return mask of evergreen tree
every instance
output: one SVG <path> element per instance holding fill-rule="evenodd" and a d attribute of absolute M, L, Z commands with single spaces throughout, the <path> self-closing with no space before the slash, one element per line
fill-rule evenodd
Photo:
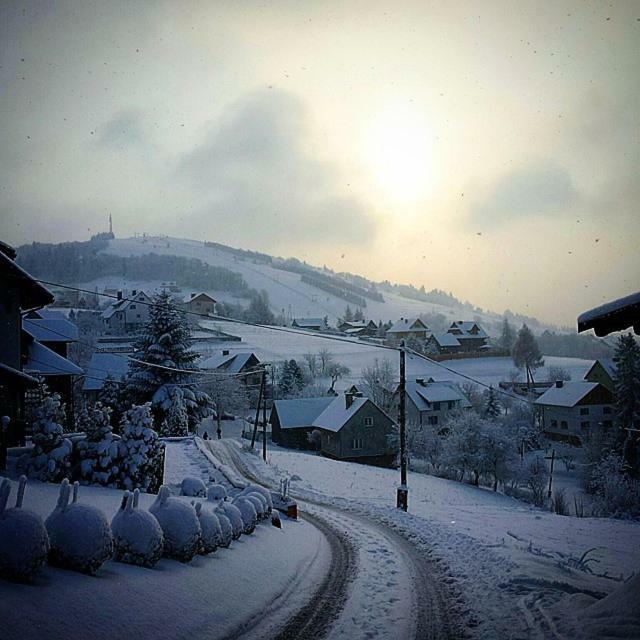
<path fill-rule="evenodd" d="M 353 311 L 351 309 L 349 305 L 348 305 L 345 311 L 344 317 L 343 320 L 345 322 L 352 322 L 354 319 Z"/>
<path fill-rule="evenodd" d="M 619 428 L 618 442 L 622 445 L 623 456 L 631 472 L 635 475 L 640 475 L 639 444 L 638 444 L 640 433 L 634 430 L 640 429 L 640 347 L 634 337 L 630 334 L 626 334 L 619 337 L 614 358 L 616 369 L 614 378 L 615 390 L 615 402 L 616 416 Z"/>
<path fill-rule="evenodd" d="M 26 472 L 28 477 L 45 482 L 59 482 L 70 474 L 70 461 L 72 449 L 71 441 L 63 437 L 64 433 L 61 423 L 64 419 L 64 408 L 58 393 L 46 395 L 36 413 L 36 417 L 32 425 L 32 435 L 33 447 L 30 453 L 21 458 L 20 465 Z"/>
<path fill-rule="evenodd" d="M 513 348 L 512 355 L 515 366 L 519 369 L 525 369 L 527 378 L 527 385 L 534 383 L 533 372 L 545 364 L 535 338 L 533 334 L 526 324 L 523 325 L 519 332 Z"/>
<path fill-rule="evenodd" d="M 281 367 L 279 383 L 280 389 L 283 396 L 291 395 L 295 395 L 301 391 L 304 386 L 304 376 L 302 370 L 294 358 L 288 361 L 284 361 Z"/>
<path fill-rule="evenodd" d="M 357 308 L 353 316 L 353 320 L 359 322 L 364 321 L 364 315 L 361 308 Z"/>
<path fill-rule="evenodd" d="M 78 443 L 76 449 L 80 458 L 80 474 L 83 481 L 89 484 L 99 484 L 103 486 L 113 486 L 116 482 L 119 470 L 118 465 L 119 450 L 118 441 L 114 439 L 110 419 L 111 409 L 98 403 L 90 410 L 84 410 L 88 416 L 85 427 L 86 438 Z"/>
<path fill-rule="evenodd" d="M 162 480 L 162 464 L 164 445 L 158 438 L 158 433 L 153 429 L 154 425 L 150 402 L 140 406 L 133 405 L 124 415 L 121 429 L 122 435 L 119 445 L 119 455 L 121 460 L 119 472 L 119 482 L 122 487 L 131 490 L 137 488 L 146 490 L 158 484 L 158 477 Z"/>
<path fill-rule="evenodd" d="M 123 403 L 121 396 L 121 384 L 116 381 L 110 374 L 108 374 L 101 389 L 98 394 L 98 402 L 105 407 L 108 407 L 111 411 L 111 422 L 115 425 L 119 425 L 123 411 L 121 406 Z M 113 430 L 117 431 L 117 428 Z"/>
<path fill-rule="evenodd" d="M 511 352 L 514 344 L 514 336 L 513 331 L 511 325 L 506 317 L 504 317 L 501 336 L 499 342 L 499 346 L 503 349 Z"/>
<path fill-rule="evenodd" d="M 250 304 L 244 315 L 246 321 L 258 324 L 273 325 L 275 322 L 275 318 L 270 309 L 268 296 L 267 292 L 263 290 L 258 294 L 254 295 L 251 299 Z"/>
<path fill-rule="evenodd" d="M 501 414 L 501 408 L 494 389 L 490 386 L 487 393 L 485 405 L 484 410 L 484 417 L 490 420 L 494 420 L 498 418 Z"/>

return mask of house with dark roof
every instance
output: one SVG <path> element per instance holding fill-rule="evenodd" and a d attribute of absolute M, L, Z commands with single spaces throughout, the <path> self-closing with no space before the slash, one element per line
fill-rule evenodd
<path fill-rule="evenodd" d="M 467 321 L 454 321 L 451 325 L 447 332 L 456 338 L 460 345 L 460 351 L 467 352 L 476 352 L 480 350 L 488 349 L 487 341 L 489 336 L 485 331 L 477 322 Z"/>
<path fill-rule="evenodd" d="M 4 469 L 7 447 L 24 443 L 25 426 L 24 419 L 24 401 L 25 391 L 38 385 L 37 378 L 22 370 L 22 315 L 36 309 L 40 309 L 54 301 L 53 295 L 15 262 L 16 254 L 15 249 L 0 241 L 0 412 L 2 416 L 7 416 L 10 421 L 7 430 L 0 429 L 0 469 Z"/>
<path fill-rule="evenodd" d="M 362 336 L 376 336 L 378 331 L 377 325 L 371 320 L 369 321 L 344 321 L 337 326 L 338 330 L 343 333 L 349 336 L 353 336 L 357 337 Z"/>
<path fill-rule="evenodd" d="M 207 293 L 201 292 L 199 293 L 192 293 L 187 297 L 183 299 L 182 304 L 183 308 L 188 312 L 206 315 L 216 315 L 216 307 L 217 301 Z"/>
<path fill-rule="evenodd" d="M 112 335 L 131 333 L 141 329 L 150 321 L 150 305 L 152 302 L 151 298 L 143 291 L 133 290 L 128 298 L 123 298 L 121 290 L 116 293 L 117 299 L 104 310 L 101 316 L 105 332 Z"/>
<path fill-rule="evenodd" d="M 567 442 L 579 446 L 590 436 L 594 429 L 600 426 L 605 429 L 609 429 L 613 426 L 614 406 L 614 400 L 612 392 L 602 383 L 586 381 L 558 381 L 538 398 L 534 402 L 543 432 L 551 439 Z"/>
<path fill-rule="evenodd" d="M 334 399 L 334 395 L 325 397 L 285 399 L 274 401 L 269 420 L 272 432 L 272 439 L 274 443 L 284 447 L 300 449 L 311 449 L 309 436 L 314 429 L 313 422 Z"/>
<path fill-rule="evenodd" d="M 408 423 L 416 426 L 420 429 L 425 426 L 430 426 L 438 429 L 443 426 L 451 415 L 471 408 L 471 404 L 458 385 L 451 381 L 436 381 L 431 378 L 405 382 L 406 400 L 406 418 Z M 393 397 L 393 406 L 396 413 L 399 408 L 399 391 L 397 387 Z"/>
<path fill-rule="evenodd" d="M 387 331 L 385 335 L 385 341 L 391 346 L 398 346 L 403 340 L 416 339 L 414 340 L 426 341 L 430 334 L 430 331 L 426 324 L 418 317 L 410 318 L 402 318 L 402 317 L 392 325 Z"/>
<path fill-rule="evenodd" d="M 600 359 L 595 361 L 591 367 L 584 376 L 584 380 L 591 382 L 596 382 L 601 384 L 611 391 L 613 394 L 615 386 L 616 365 L 613 359 Z"/>
<path fill-rule="evenodd" d="M 308 330 L 319 331 L 325 331 L 328 327 L 326 322 L 324 318 L 294 318 L 291 325 L 292 327 L 297 328 Z"/>
<path fill-rule="evenodd" d="M 577 320 L 578 333 L 593 329 L 596 336 L 603 337 L 613 332 L 622 331 L 632 327 L 636 335 L 640 335 L 640 291 L 610 302 L 580 314 Z"/>
<path fill-rule="evenodd" d="M 455 335 L 448 333 L 442 333 L 440 334 L 432 334 L 427 340 L 425 349 L 427 353 L 441 355 L 459 353 L 462 349 L 462 345 Z"/>

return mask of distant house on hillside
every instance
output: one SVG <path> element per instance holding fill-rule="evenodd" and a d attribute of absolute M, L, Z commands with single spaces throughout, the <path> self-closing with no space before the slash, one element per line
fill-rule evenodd
<path fill-rule="evenodd" d="M 385 338 L 387 343 L 392 346 L 397 346 L 403 340 L 415 339 L 425 341 L 430 334 L 429 329 L 419 317 L 413 318 L 401 318 L 396 322 L 387 330 Z"/>
<path fill-rule="evenodd" d="M 293 327 L 307 330 L 322 331 L 326 330 L 328 327 L 325 318 L 294 318 L 291 325 Z"/>
<path fill-rule="evenodd" d="M 451 414 L 471 408 L 471 404 L 468 399 L 453 381 L 439 381 L 418 379 L 414 381 L 410 381 L 405 383 L 406 395 L 406 412 L 407 422 L 421 427 L 427 425 L 438 427 L 442 425 Z M 394 411 L 398 412 L 399 396 L 398 388 L 395 390 L 393 401 Z"/>
<path fill-rule="evenodd" d="M 487 348 L 488 335 L 482 327 L 477 322 L 463 321 L 457 321 L 452 323 L 447 332 L 455 337 L 460 344 L 460 351 L 468 352 L 472 352 Z"/>
<path fill-rule="evenodd" d="M 444 333 L 440 334 L 434 334 L 429 337 L 426 343 L 426 352 L 428 353 L 442 355 L 459 353 L 462 349 L 462 345 L 455 335 L 448 333 Z"/>
<path fill-rule="evenodd" d="M 108 377 L 112 379 L 116 382 L 121 382 L 125 377 L 129 370 L 130 361 L 127 353 L 97 352 L 92 354 L 83 385 L 82 391 L 89 401 L 95 401 L 102 390 Z"/>
<path fill-rule="evenodd" d="M 122 295 L 122 291 L 117 292 L 117 300 L 111 304 L 103 311 L 102 316 L 103 325 L 106 333 L 111 334 L 118 334 L 134 332 L 140 330 L 149 322 L 151 298 L 143 291 L 132 290 L 130 297 L 125 299 Z"/>
<path fill-rule="evenodd" d="M 395 422 L 373 402 L 360 394 L 349 391 L 343 395 L 335 397 L 313 422 L 312 426 L 321 431 L 321 453 L 328 457 L 341 460 L 362 462 L 382 466 L 390 466 L 394 463 L 397 451 L 389 441 L 395 427 Z"/>
<path fill-rule="evenodd" d="M 325 397 L 287 399 L 274 401 L 269 420 L 272 430 L 272 440 L 280 446 L 299 449 L 307 449 L 311 448 L 308 436 L 313 430 L 313 422 L 334 399 L 334 395 Z"/>
<path fill-rule="evenodd" d="M 549 438 L 579 445 L 584 441 L 599 424 L 606 429 L 611 428 L 613 423 L 613 406 L 614 400 L 612 392 L 603 385 L 597 382 L 581 381 L 557 381 L 554 385 L 534 401 L 543 431 Z"/>
<path fill-rule="evenodd" d="M 212 356 L 198 362 L 198 367 L 207 370 L 214 370 L 220 373 L 225 373 L 229 375 L 248 374 L 238 378 L 248 385 L 260 385 L 262 374 L 261 369 L 258 369 L 260 362 L 259 358 L 252 352 L 243 352 L 224 349 L 221 354 Z"/>
<path fill-rule="evenodd" d="M 372 320 L 368 321 L 344 321 L 337 326 L 338 330 L 349 336 L 373 336 L 377 335 L 378 327 Z"/>
<path fill-rule="evenodd" d="M 613 393 L 615 386 L 614 381 L 616 373 L 616 363 L 611 359 L 601 359 L 595 361 L 584 377 L 584 380 L 591 382 L 596 382 L 601 384 Z"/>
<path fill-rule="evenodd" d="M 191 293 L 188 297 L 184 299 L 182 304 L 184 309 L 189 312 L 207 315 L 215 315 L 217 301 L 207 293 L 202 292 L 200 293 Z"/>

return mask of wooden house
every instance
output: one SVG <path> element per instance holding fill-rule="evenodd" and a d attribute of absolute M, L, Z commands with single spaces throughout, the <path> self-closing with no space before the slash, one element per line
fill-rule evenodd
<path fill-rule="evenodd" d="M 217 301 L 207 293 L 202 292 L 200 293 L 191 293 L 188 297 L 183 300 L 182 305 L 185 311 L 206 315 L 216 315 L 216 307 Z"/>
<path fill-rule="evenodd" d="M 614 400 L 612 392 L 599 382 L 579 381 L 558 381 L 538 398 L 534 402 L 543 431 L 551 439 L 563 441 L 580 446 L 597 426 L 607 429 L 612 428 L 614 415 Z"/>
<path fill-rule="evenodd" d="M 460 351 L 465 352 L 476 352 L 483 349 L 487 349 L 488 334 L 485 331 L 478 323 L 469 321 L 454 321 L 451 325 L 447 332 L 456 338 L 460 345 Z"/>
<path fill-rule="evenodd" d="M 297 328 L 308 330 L 317 331 L 325 331 L 328 327 L 326 322 L 324 318 L 294 318 L 291 325 L 292 327 Z"/>
<path fill-rule="evenodd" d="M 314 429 L 313 422 L 335 398 L 333 395 L 324 397 L 284 399 L 274 401 L 269 420 L 271 426 L 273 442 L 284 447 L 300 449 L 312 449 L 309 436 Z"/>
<path fill-rule="evenodd" d="M 428 353 L 442 355 L 459 353 L 462 349 L 462 345 L 455 335 L 448 333 L 434 334 L 427 339 L 426 346 L 426 352 Z"/>
<path fill-rule="evenodd" d="M 584 377 L 584 380 L 591 382 L 596 382 L 601 384 L 613 393 L 615 386 L 614 382 L 616 373 L 616 363 L 611 359 L 600 359 L 595 361 Z"/>
<path fill-rule="evenodd" d="M 369 321 L 345 321 L 339 324 L 337 328 L 341 332 L 349 336 L 353 336 L 357 337 L 362 336 L 376 336 L 378 332 L 378 326 L 371 320 Z"/>
<path fill-rule="evenodd" d="M 206 370 L 214 370 L 220 373 L 226 373 L 230 375 L 246 374 L 239 378 L 243 382 L 247 385 L 251 386 L 255 386 L 260 384 L 262 376 L 262 368 L 259 367 L 260 361 L 254 352 L 234 351 L 225 348 L 220 354 L 209 357 L 203 360 L 198 363 L 199 368 Z"/>
<path fill-rule="evenodd" d="M 430 334 L 430 330 L 420 318 L 416 317 L 414 318 L 401 318 L 388 329 L 385 336 L 385 341 L 391 346 L 398 346 L 403 340 L 416 339 L 414 340 L 426 341 Z"/>

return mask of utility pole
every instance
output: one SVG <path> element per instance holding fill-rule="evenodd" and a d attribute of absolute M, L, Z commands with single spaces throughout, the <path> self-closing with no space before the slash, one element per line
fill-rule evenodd
<path fill-rule="evenodd" d="M 262 407 L 263 411 L 263 435 L 262 450 L 263 460 L 266 461 L 267 457 L 267 431 L 266 406 L 267 402 L 266 393 L 266 367 L 263 373 L 263 384 L 264 386 L 263 403 Z"/>
<path fill-rule="evenodd" d="M 400 372 L 399 395 L 399 417 L 400 439 L 400 457 L 401 483 L 397 490 L 397 508 L 401 509 L 406 512 L 408 508 L 407 466 L 406 441 L 406 389 L 405 344 L 402 340 L 400 348 Z"/>
<path fill-rule="evenodd" d="M 549 482 L 548 491 L 548 498 L 551 498 L 552 494 L 552 484 L 554 467 L 555 457 L 555 449 L 552 449 L 552 454 L 550 457 L 546 455 L 546 459 L 550 459 L 551 463 L 550 468 Z"/>
<path fill-rule="evenodd" d="M 251 447 L 253 450 L 257 434 L 258 425 L 260 409 L 265 386 L 265 371 L 263 367 L 261 382 L 259 392 L 259 396 L 256 411 L 253 433 L 252 434 Z"/>

